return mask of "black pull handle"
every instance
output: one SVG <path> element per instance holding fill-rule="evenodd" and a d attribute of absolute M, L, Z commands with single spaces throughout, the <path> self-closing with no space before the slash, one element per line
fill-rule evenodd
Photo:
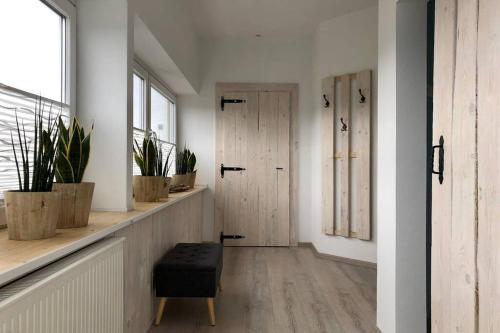
<path fill-rule="evenodd" d="M 360 103 L 362 104 L 366 102 L 366 98 L 362 92 L 362 90 L 360 89 L 358 89 L 360 96 Z"/>
<path fill-rule="evenodd" d="M 324 103 L 323 107 L 324 105 L 324 108 L 328 108 L 330 106 L 330 102 L 329 101 L 327 98 L 326 94 L 323 94 Z"/>
<path fill-rule="evenodd" d="M 283 170 L 283 168 L 281 167 L 276 167 L 276 170 Z"/>
<path fill-rule="evenodd" d="M 238 167 L 225 167 L 224 164 L 221 164 L 220 172 L 221 174 L 221 178 L 224 178 L 224 175 L 225 171 L 241 171 L 246 170 L 246 168 Z"/>
<path fill-rule="evenodd" d="M 434 145 L 432 148 L 432 174 L 436 174 L 439 175 L 439 183 L 442 184 L 444 179 L 444 140 L 443 136 L 440 136 L 439 143 L 438 145 Z M 435 172 L 434 167 L 435 153 L 436 149 L 438 149 L 438 170 L 436 171 Z"/>

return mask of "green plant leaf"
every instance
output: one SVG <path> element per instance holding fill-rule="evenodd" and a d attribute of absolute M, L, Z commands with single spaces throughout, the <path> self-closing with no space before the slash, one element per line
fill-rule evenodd
<path fill-rule="evenodd" d="M 73 183 L 76 181 L 73 177 L 73 172 L 72 168 L 71 163 L 67 157 L 66 155 L 60 154 L 59 153 L 57 161 L 56 174 L 56 178 L 57 182 L 66 183 Z"/>

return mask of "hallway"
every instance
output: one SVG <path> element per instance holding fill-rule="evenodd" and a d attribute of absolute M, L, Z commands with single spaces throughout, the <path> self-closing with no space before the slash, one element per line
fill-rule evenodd
<path fill-rule="evenodd" d="M 316 257 L 310 248 L 302 247 L 295 248 L 247 247 L 226 247 L 224 251 L 223 292 L 218 295 L 216 302 L 216 327 L 210 327 L 205 299 L 168 299 L 163 320 L 159 327 L 153 327 L 149 332 L 312 332 L 376 332 L 376 270 L 333 261 Z"/>

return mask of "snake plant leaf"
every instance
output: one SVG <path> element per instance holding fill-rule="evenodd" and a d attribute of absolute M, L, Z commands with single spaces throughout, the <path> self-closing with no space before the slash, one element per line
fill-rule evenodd
<path fill-rule="evenodd" d="M 68 146 L 69 138 L 69 131 L 65 126 L 63 121 L 61 117 L 60 117 L 58 122 L 59 132 L 59 141 L 61 142 L 66 146 Z"/>
<path fill-rule="evenodd" d="M 76 179 L 76 181 L 80 183 L 82 181 L 84 174 L 85 170 L 87 166 L 90 154 L 90 136 L 86 136 L 88 137 L 84 137 L 84 138 L 81 145 L 81 160 Z"/>
<path fill-rule="evenodd" d="M 61 118 L 59 118 L 58 131 L 59 129 L 58 153 L 56 170 L 56 179 L 58 182 L 71 183 L 81 183 L 89 159 L 90 151 L 90 132 L 86 137 L 83 127 L 81 127 L 77 119 L 74 118 L 68 129 L 64 124 Z"/>
<path fill-rule="evenodd" d="M 146 147 L 147 147 L 146 154 L 146 165 L 147 175 L 150 176 L 154 176 L 155 174 L 156 155 L 157 153 L 156 149 L 151 139 L 150 138 L 147 142 Z"/>
<path fill-rule="evenodd" d="M 72 181 L 76 180 L 76 176 L 81 162 L 81 145 L 80 136 L 79 136 L 77 131 L 73 131 L 73 132 L 70 138 L 69 145 L 69 150 L 67 156 L 66 156 L 70 163 L 71 163 L 72 173 L 73 174 Z"/>
<path fill-rule="evenodd" d="M 188 172 L 190 172 L 190 173 L 194 172 L 196 163 L 196 157 L 194 153 L 191 153 L 189 157 L 188 158 Z"/>
<path fill-rule="evenodd" d="M 71 164 L 66 155 L 62 154 L 59 154 L 58 157 L 56 171 L 56 181 L 60 183 L 73 183 L 75 182 L 73 176 L 72 168 Z"/>

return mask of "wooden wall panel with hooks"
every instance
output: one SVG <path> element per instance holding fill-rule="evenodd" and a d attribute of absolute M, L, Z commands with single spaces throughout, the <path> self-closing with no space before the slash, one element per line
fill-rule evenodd
<path fill-rule="evenodd" d="M 359 72 L 325 78 L 322 83 L 322 221 L 324 234 L 371 240 L 371 96 L 371 69 Z"/>

